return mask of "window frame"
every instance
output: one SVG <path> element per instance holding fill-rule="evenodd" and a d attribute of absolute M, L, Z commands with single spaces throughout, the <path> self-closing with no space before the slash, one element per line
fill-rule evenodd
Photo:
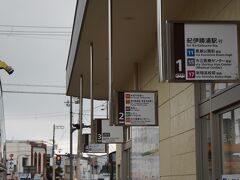
<path fill-rule="evenodd" d="M 213 94 L 213 85 L 211 82 L 211 88 L 210 97 L 204 98 L 201 97 L 203 89 L 202 86 L 206 84 L 196 83 L 195 86 L 196 111 L 196 143 L 197 165 L 197 177 L 199 180 L 208 178 L 207 176 L 206 155 L 206 135 L 204 135 L 204 130 L 206 126 L 202 120 L 203 117 L 209 115 L 210 117 L 211 136 L 212 144 L 212 179 L 220 179 L 223 173 L 222 158 L 222 124 L 221 120 L 220 115 L 231 110 L 233 110 L 240 106 L 240 84 L 233 84 Z"/>
<path fill-rule="evenodd" d="M 219 119 L 218 119 L 220 122 L 219 121 L 220 125 L 220 129 L 221 133 L 219 145 L 220 145 L 221 153 L 221 168 L 222 166 L 221 171 L 223 175 L 223 147 L 222 149 L 223 145 L 223 141 L 222 143 L 223 135 L 222 137 L 223 133 L 223 121 L 222 123 L 223 118 L 220 116 L 228 112 L 232 113 L 231 114 L 232 121 L 233 120 L 235 119 L 234 114 L 234 110 L 240 108 L 240 103 L 236 104 L 235 105 L 222 110 L 215 114 L 217 115 Z"/>

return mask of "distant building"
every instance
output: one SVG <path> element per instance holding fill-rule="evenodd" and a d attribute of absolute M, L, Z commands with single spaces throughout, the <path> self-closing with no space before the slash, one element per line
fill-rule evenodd
<path fill-rule="evenodd" d="M 67 156 L 64 160 L 64 171 L 63 169 L 64 173 L 64 179 L 66 180 L 70 180 L 70 160 Z M 76 177 L 76 173 L 77 165 L 76 155 L 73 155 L 73 177 Z"/>
<path fill-rule="evenodd" d="M 90 166 L 88 162 L 88 159 L 86 158 L 82 158 L 80 161 L 80 174 L 81 180 L 86 180 L 90 179 Z"/>
<path fill-rule="evenodd" d="M 44 180 L 46 179 L 46 159 L 47 147 L 44 143 L 36 141 L 31 141 L 11 140 L 7 140 L 6 143 L 7 160 L 8 164 L 7 168 L 8 178 L 15 177 L 19 179 L 24 178 L 31 178 L 35 176 L 40 176 Z"/>

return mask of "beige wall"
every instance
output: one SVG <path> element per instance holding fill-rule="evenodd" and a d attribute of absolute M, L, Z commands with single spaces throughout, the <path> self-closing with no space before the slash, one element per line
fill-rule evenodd
<path fill-rule="evenodd" d="M 122 149 L 122 145 L 118 144 L 116 146 L 116 179 L 119 180 L 121 179 L 118 178 L 121 172 L 122 171 L 119 172 L 118 166 L 120 165 L 121 167 L 122 159 L 122 154 L 121 153 Z"/>
<path fill-rule="evenodd" d="M 239 0 L 163 0 L 164 16 L 166 19 L 171 20 L 225 20 L 240 20 L 240 11 L 239 13 L 240 4 Z"/>
<path fill-rule="evenodd" d="M 180 83 L 159 83 L 158 78 L 157 63 L 155 55 L 154 57 L 155 52 L 153 51 L 146 59 L 141 65 L 141 89 L 148 90 L 158 90 L 158 101 L 159 105 L 158 109 L 159 113 L 160 141 L 160 172 L 161 180 L 166 180 L 173 179 L 175 180 L 196 179 L 196 164 L 195 141 L 195 119 L 194 88 L 193 84 L 185 83 L 184 84 Z"/>

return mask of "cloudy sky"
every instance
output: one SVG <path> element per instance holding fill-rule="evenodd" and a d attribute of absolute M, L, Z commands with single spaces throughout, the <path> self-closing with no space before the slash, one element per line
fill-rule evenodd
<path fill-rule="evenodd" d="M 71 35 L 71 31 L 74 17 L 76 0 L 0 0 L 0 58 L 6 61 L 9 65 L 13 66 L 15 70 L 14 74 L 10 76 L 3 71 L 0 72 L 1 79 L 4 91 L 22 91 L 45 92 L 56 92 L 65 93 L 65 70 L 67 59 Z M 23 140 L 25 139 L 32 140 L 36 139 L 50 142 L 52 138 L 52 130 L 53 124 L 66 126 L 64 130 L 56 130 L 56 142 L 59 146 L 65 152 L 69 151 L 69 109 L 64 103 L 69 97 L 58 95 L 25 94 L 17 93 L 4 93 L 4 99 L 6 126 L 6 131 L 7 139 L 14 140 Z M 78 107 L 74 105 L 74 112 L 78 113 Z M 42 87 L 34 85 L 53 86 L 57 87 Z M 86 103 L 85 110 L 89 109 L 88 103 Z M 73 121 L 77 122 L 77 116 L 76 114 Z M 86 112 L 85 119 L 86 121 L 89 117 Z M 96 103 L 97 106 L 102 103 Z"/>

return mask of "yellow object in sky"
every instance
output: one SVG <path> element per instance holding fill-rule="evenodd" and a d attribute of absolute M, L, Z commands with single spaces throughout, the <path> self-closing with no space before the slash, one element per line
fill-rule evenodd
<path fill-rule="evenodd" d="M 14 71 L 14 69 L 10 66 L 8 66 L 5 62 L 0 60 L 0 69 L 4 69 L 9 75 L 13 73 Z"/>

